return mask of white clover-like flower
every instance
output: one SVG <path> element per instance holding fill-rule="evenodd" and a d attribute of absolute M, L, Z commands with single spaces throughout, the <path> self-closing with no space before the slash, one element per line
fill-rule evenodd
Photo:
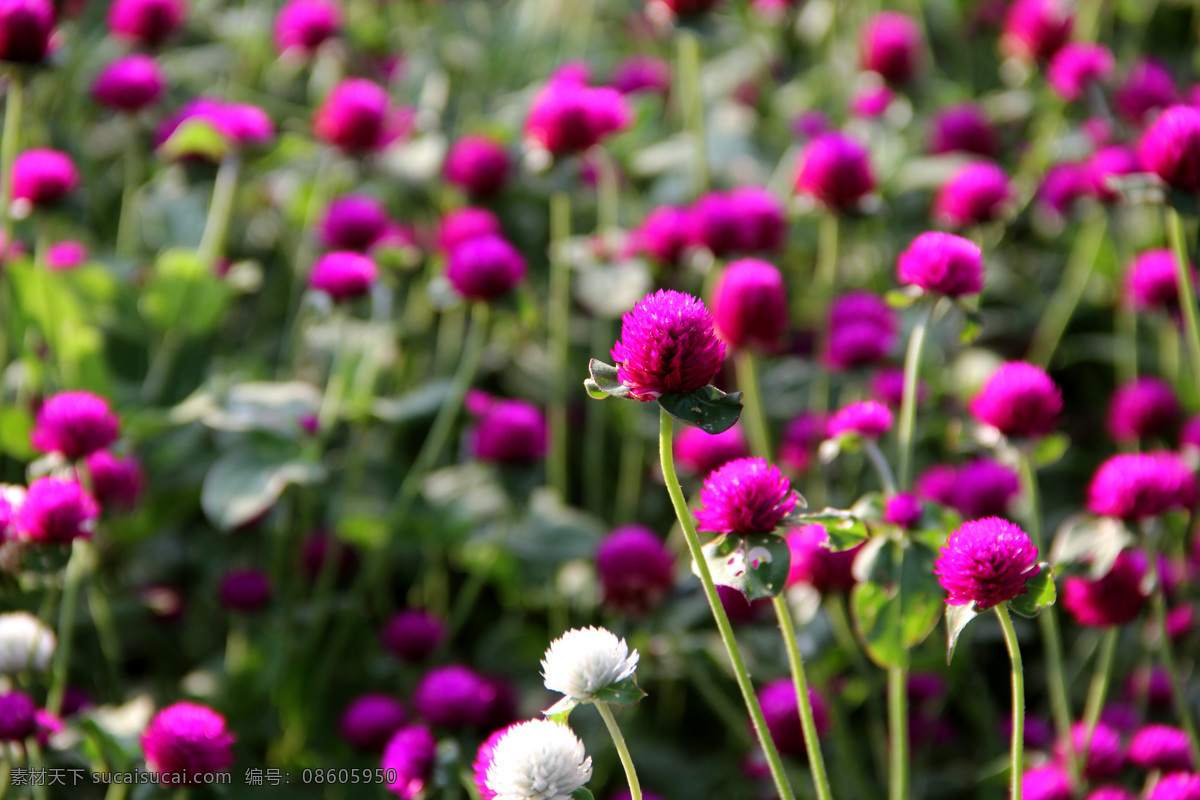
<path fill-rule="evenodd" d="M 495 800 L 567 800 L 590 780 L 592 773 L 592 759 L 586 755 L 583 743 L 568 726 L 548 720 L 533 720 L 516 725 L 500 738 L 493 751 L 485 780 L 488 789 L 495 793 Z"/>
<path fill-rule="evenodd" d="M 546 688 L 561 693 L 574 700 L 586 700 L 592 698 L 596 692 L 634 675 L 640 657 L 636 649 L 631 652 L 626 641 L 604 628 L 588 627 L 568 631 L 550 645 L 541 663 Z"/>
<path fill-rule="evenodd" d="M 23 611 L 0 614 L 0 674 L 14 674 L 28 670 L 43 672 L 48 668 L 56 646 L 56 638 L 54 632 L 33 615 Z"/>

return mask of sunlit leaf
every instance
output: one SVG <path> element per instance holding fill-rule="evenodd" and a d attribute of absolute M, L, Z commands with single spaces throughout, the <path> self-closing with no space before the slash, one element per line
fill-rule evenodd
<path fill-rule="evenodd" d="M 715 583 L 739 590 L 750 600 L 776 596 L 784 590 L 790 566 L 790 549 L 783 539 L 773 534 L 755 534 L 751 535 L 723 534 L 703 547 L 704 556 Z"/>
<path fill-rule="evenodd" d="M 742 410 L 741 393 L 725 393 L 712 386 L 707 386 L 693 392 L 661 395 L 658 399 L 659 404 L 670 416 L 684 423 L 701 429 L 710 434 L 722 433 L 730 428 L 737 422 Z"/>
<path fill-rule="evenodd" d="M 1026 592 L 1009 601 L 1009 607 L 1016 613 L 1026 617 L 1034 617 L 1043 609 L 1054 604 L 1056 597 L 1056 588 L 1054 580 L 1054 571 L 1050 564 L 1044 562 L 1039 565 L 1039 572 L 1027 581 L 1025 586 Z"/>

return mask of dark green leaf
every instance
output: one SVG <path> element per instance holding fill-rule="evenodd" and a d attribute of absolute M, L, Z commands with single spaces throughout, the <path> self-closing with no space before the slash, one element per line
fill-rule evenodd
<path fill-rule="evenodd" d="M 693 392 L 661 395 L 658 399 L 660 405 L 669 415 L 682 422 L 699 428 L 710 434 L 722 433 L 732 427 L 737 421 L 742 410 L 741 393 L 724 393 L 712 386 L 707 386 Z"/>
<path fill-rule="evenodd" d="M 249 447 L 238 447 L 227 452 L 211 466 L 204 480 L 201 493 L 201 506 L 210 523 L 222 530 L 231 530 L 252 520 L 269 510 L 289 484 L 310 484 L 322 478 L 325 472 L 320 464 L 299 459 L 280 459 Z"/>
<path fill-rule="evenodd" d="M 934 553 L 930 548 L 918 543 L 880 537 L 871 543 L 859 558 L 863 563 L 856 563 L 856 572 L 863 580 L 855 589 L 851 599 L 855 619 L 869 655 L 875 662 L 885 667 L 907 665 L 910 650 L 921 644 L 932 631 L 941 615 L 943 593 L 932 572 Z"/>
<path fill-rule="evenodd" d="M 594 800 L 593 794 L 585 787 L 581 787 L 571 794 L 571 800 Z"/>
<path fill-rule="evenodd" d="M 635 703 L 647 695 L 637 684 L 634 676 L 630 676 L 593 694 L 596 701 L 620 705 L 629 705 Z"/>
<path fill-rule="evenodd" d="M 1166 194 L 1167 203 L 1171 206 L 1180 214 L 1187 217 L 1195 217 L 1200 215 L 1200 196 L 1193 192 L 1185 192 L 1172 188 L 1168 188 Z"/>
<path fill-rule="evenodd" d="M 980 613 L 974 609 L 974 602 L 961 605 L 947 605 L 946 613 L 947 633 L 947 664 L 950 663 L 958 640 L 966 625 Z"/>
<path fill-rule="evenodd" d="M 33 459 L 34 453 L 29 438 L 34 422 L 32 415 L 22 407 L 14 405 L 0 408 L 0 448 L 7 454 L 21 461 L 27 461 Z"/>
<path fill-rule="evenodd" d="M 1037 574 L 1026 582 L 1026 593 L 1018 596 L 1008 603 L 1012 611 L 1025 617 L 1035 617 L 1042 609 L 1054 604 L 1056 597 L 1056 588 L 1054 580 L 1054 571 L 1050 564 L 1043 562 L 1039 566 L 1039 570 Z"/>
<path fill-rule="evenodd" d="M 230 299 L 229 289 L 213 271 L 206 266 L 194 252 L 182 249 L 165 251 L 159 258 L 141 295 L 141 310 L 147 321 L 160 331 L 179 331 L 186 334 L 196 335 L 208 332 L 218 324 Z"/>
<path fill-rule="evenodd" d="M 790 566 L 790 550 L 785 540 L 773 534 L 755 534 L 751 535 L 723 534 L 703 547 L 704 555 L 715 583 L 739 590 L 750 600 L 776 596 L 784 589 Z"/>
<path fill-rule="evenodd" d="M 851 512 L 832 508 L 826 508 L 819 511 L 792 515 L 791 519 L 800 524 L 820 524 L 827 530 L 828 540 L 824 543 L 825 547 L 835 552 L 851 549 L 869 538 L 869 532 L 861 519 Z"/>
<path fill-rule="evenodd" d="M 607 396 L 622 398 L 629 398 L 629 388 L 620 382 L 618 378 L 618 368 L 593 358 L 589 363 L 590 381 L 586 379 L 584 385 L 590 395 L 595 398 L 599 397 L 598 393 Z"/>

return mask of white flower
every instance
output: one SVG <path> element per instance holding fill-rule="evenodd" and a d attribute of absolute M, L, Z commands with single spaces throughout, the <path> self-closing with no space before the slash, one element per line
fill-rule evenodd
<path fill-rule="evenodd" d="M 485 780 L 487 787 L 496 794 L 495 800 L 569 800 L 570 796 L 590 780 L 592 773 L 592 759 L 586 755 L 583 744 L 569 727 L 547 720 L 533 720 L 516 725 L 500 738 L 493 751 Z"/>
<path fill-rule="evenodd" d="M 29 670 L 42 673 L 48 668 L 56 646 L 56 640 L 54 632 L 40 622 L 38 618 L 26 612 L 21 611 L 0 614 L 0 674 L 13 674 Z"/>
<path fill-rule="evenodd" d="M 604 628 L 589 627 L 569 631 L 551 644 L 541 663 L 546 688 L 561 693 L 574 700 L 588 700 L 597 692 L 633 675 L 638 665 L 639 655 L 635 649 L 631 654 L 627 642 Z"/>

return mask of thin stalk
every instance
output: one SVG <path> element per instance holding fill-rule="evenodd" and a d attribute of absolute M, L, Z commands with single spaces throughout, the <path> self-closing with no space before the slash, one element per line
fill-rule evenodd
<path fill-rule="evenodd" d="M 1176 711 L 1182 726 L 1188 737 L 1193 764 L 1200 764 L 1200 742 L 1184 688 L 1175 664 L 1173 649 L 1167 625 L 1166 612 L 1166 599 L 1158 564 L 1158 548 L 1154 536 L 1148 535 L 1143 537 L 1146 543 L 1150 577 L 1153 582 L 1154 589 L 1151 601 L 1161 660 L 1170 680 Z"/>
<path fill-rule="evenodd" d="M 592 150 L 598 165 L 597 188 L 597 229 L 603 241 L 608 243 L 610 238 L 616 234 L 619 228 L 620 202 L 618 175 L 615 165 L 610 155 L 602 147 L 597 147 Z"/>
<path fill-rule="evenodd" d="M 641 800 L 642 796 L 640 784 L 629 749 L 608 705 L 602 701 L 594 704 L 600 714 L 612 738 L 624 769 L 632 800 Z"/>
<path fill-rule="evenodd" d="M 214 267 L 223 250 L 235 198 L 240 162 L 238 155 L 234 152 L 223 159 L 217 173 L 207 219 L 200 244 L 197 252 L 202 263 L 210 269 Z"/>
<path fill-rule="evenodd" d="M 103 589 L 96 580 L 89 583 L 87 595 L 89 610 L 95 625 L 108 672 L 108 676 L 114 690 L 118 690 L 120 686 L 119 669 L 122 662 L 121 647 L 110 605 Z"/>
<path fill-rule="evenodd" d="M 672 446 L 673 420 L 664 410 L 660 410 L 660 425 L 659 446 L 662 471 L 668 491 L 720 635 L 730 659 L 734 674 L 781 800 L 795 800 L 795 796 L 772 738 L 736 641 L 731 625 L 722 605 L 702 550 L 691 513 L 688 508 L 675 471 Z"/>
<path fill-rule="evenodd" d="M 743 392 L 747 430 L 752 453 L 757 457 L 770 460 L 770 439 L 758 389 L 757 372 L 753 354 L 748 350 L 740 350 L 735 357 L 736 376 L 738 388 Z"/>
<path fill-rule="evenodd" d="M 337 421 L 338 415 L 348 378 L 346 367 L 347 354 L 346 339 L 346 316 L 342 309 L 338 309 L 333 320 L 334 328 L 334 350 L 332 355 L 324 393 L 318 415 L 318 430 L 323 435 L 330 435 Z"/>
<path fill-rule="evenodd" d="M 1092 739 L 1105 701 L 1112 674 L 1119 631 L 1119 627 L 1113 626 L 1106 630 L 1101 640 L 1098 658 L 1090 685 L 1083 718 L 1085 737 L 1080 759 L 1085 765 L 1088 760 Z"/>
<path fill-rule="evenodd" d="M 549 427 L 550 446 L 547 451 L 546 469 L 549 484 L 561 500 L 565 501 L 567 492 L 567 388 L 566 377 L 568 373 L 570 310 L 570 268 L 563 251 L 570 234 L 571 223 L 570 198 L 566 191 L 556 191 L 550 199 L 550 268 L 548 328 L 548 349 L 552 366 L 551 373 Z"/>
<path fill-rule="evenodd" d="M 677 97 L 681 105 L 685 127 L 690 135 L 693 147 L 695 192 L 698 196 L 707 191 L 710 181 L 708 166 L 704 108 L 701 79 L 701 50 L 699 40 L 695 33 L 680 27 L 677 31 L 678 76 Z"/>
<path fill-rule="evenodd" d="M 12 173 L 12 168 L 19 146 L 19 136 L 24 94 L 24 88 L 21 75 L 15 70 L 10 70 L 6 95 L 5 116 L 2 136 L 0 134 L 0 230 L 4 240 L 0 246 L 6 251 L 0 255 L 7 257 L 12 243 L 13 221 L 10 214 Z"/>
<path fill-rule="evenodd" d="M 1115 364 L 1115 372 L 1118 383 L 1123 384 L 1136 380 L 1138 373 L 1138 323 L 1136 313 L 1128 302 L 1118 298 L 1115 310 L 1114 330 L 1119 343 Z M 1130 258 L 1122 226 L 1123 216 L 1110 209 L 1109 214 L 1109 228 L 1118 265 L 1119 279 L 1123 285 L 1130 263 Z"/>
<path fill-rule="evenodd" d="M 871 440 L 864 440 L 863 449 L 877 474 L 886 495 L 890 497 L 898 493 L 897 484 L 890 467 L 876 442 Z"/>
<path fill-rule="evenodd" d="M 910 776 L 909 741 L 907 699 L 907 668 L 902 666 L 892 666 L 887 669 L 887 684 L 889 743 L 890 750 L 889 769 L 889 800 L 907 800 L 910 796 Z"/>
<path fill-rule="evenodd" d="M 1165 211 L 1167 236 L 1175 256 L 1181 308 L 1183 313 L 1193 384 L 1200 381 L 1200 320 L 1196 306 L 1196 298 L 1187 251 L 1181 215 L 1173 207 L 1167 206 Z"/>
<path fill-rule="evenodd" d="M 89 554 L 87 539 L 77 538 L 72 543 L 72 551 L 66 569 L 64 589 L 57 628 L 57 647 L 52 669 L 51 684 L 45 709 L 51 714 L 57 716 L 60 712 L 68 677 L 75 616 L 79 602 L 80 589 L 84 581 Z"/>
<path fill-rule="evenodd" d="M 23 743 L 26 749 L 32 787 L 32 797 L 36 800 L 47 800 L 47 786 L 45 761 L 36 737 L 30 737 Z"/>
<path fill-rule="evenodd" d="M 911 332 L 905 358 L 903 391 L 898 432 L 899 463 L 898 476 L 898 485 L 903 489 L 907 489 L 910 485 L 913 455 L 913 439 L 918 391 L 920 367 L 927 331 L 931 324 L 933 315 L 937 302 L 933 298 L 926 300 L 924 308 Z"/>
<path fill-rule="evenodd" d="M 819 219 L 817 253 L 813 276 L 815 291 L 810 294 L 812 307 L 807 310 L 816 326 L 818 333 L 816 353 L 825 351 L 827 331 L 822 319 L 836 289 L 839 240 L 839 218 L 833 213 L 823 213 Z M 830 378 L 828 370 L 821 368 L 814 360 L 814 374 L 808 404 L 810 411 L 825 412 L 830 404 Z M 797 312 L 805 312 L 805 308 L 797 308 Z"/>
<path fill-rule="evenodd" d="M 1080 301 L 1090 278 L 1103 241 L 1108 222 L 1107 215 L 1101 212 L 1095 214 L 1083 223 L 1072 248 L 1058 285 L 1050 298 L 1033 334 L 1028 357 L 1029 362 L 1044 367 L 1049 364 Z"/>
<path fill-rule="evenodd" d="M 1006 604 L 1002 603 L 994 607 L 1003 630 L 1005 642 L 1010 657 L 1012 668 L 1012 724 L 1010 794 L 1011 800 L 1021 800 L 1022 790 L 1025 708 L 1024 683 L 1022 661 L 1019 645 Z"/>
<path fill-rule="evenodd" d="M 622 442 L 618 475 L 615 516 L 616 524 L 625 524 L 636 519 L 640 500 L 646 444 L 645 438 L 637 425 L 637 414 L 629 414 L 629 429 L 622 438 Z M 632 404 L 623 404 L 623 409 L 633 409 Z"/>
<path fill-rule="evenodd" d="M 131 120 L 123 156 L 123 187 L 120 213 L 117 230 L 115 250 L 118 256 L 128 258 L 135 256 L 138 248 L 139 240 L 137 227 L 139 212 L 138 205 L 141 145 L 136 127 Z"/>
<path fill-rule="evenodd" d="M 784 597 L 780 594 L 771 599 L 776 614 L 785 646 L 797 699 L 801 726 L 804 734 L 805 746 L 818 800 L 831 800 L 832 796 L 826 767 L 821 749 L 810 699 L 803 661 L 800 653 L 790 612 Z"/>

